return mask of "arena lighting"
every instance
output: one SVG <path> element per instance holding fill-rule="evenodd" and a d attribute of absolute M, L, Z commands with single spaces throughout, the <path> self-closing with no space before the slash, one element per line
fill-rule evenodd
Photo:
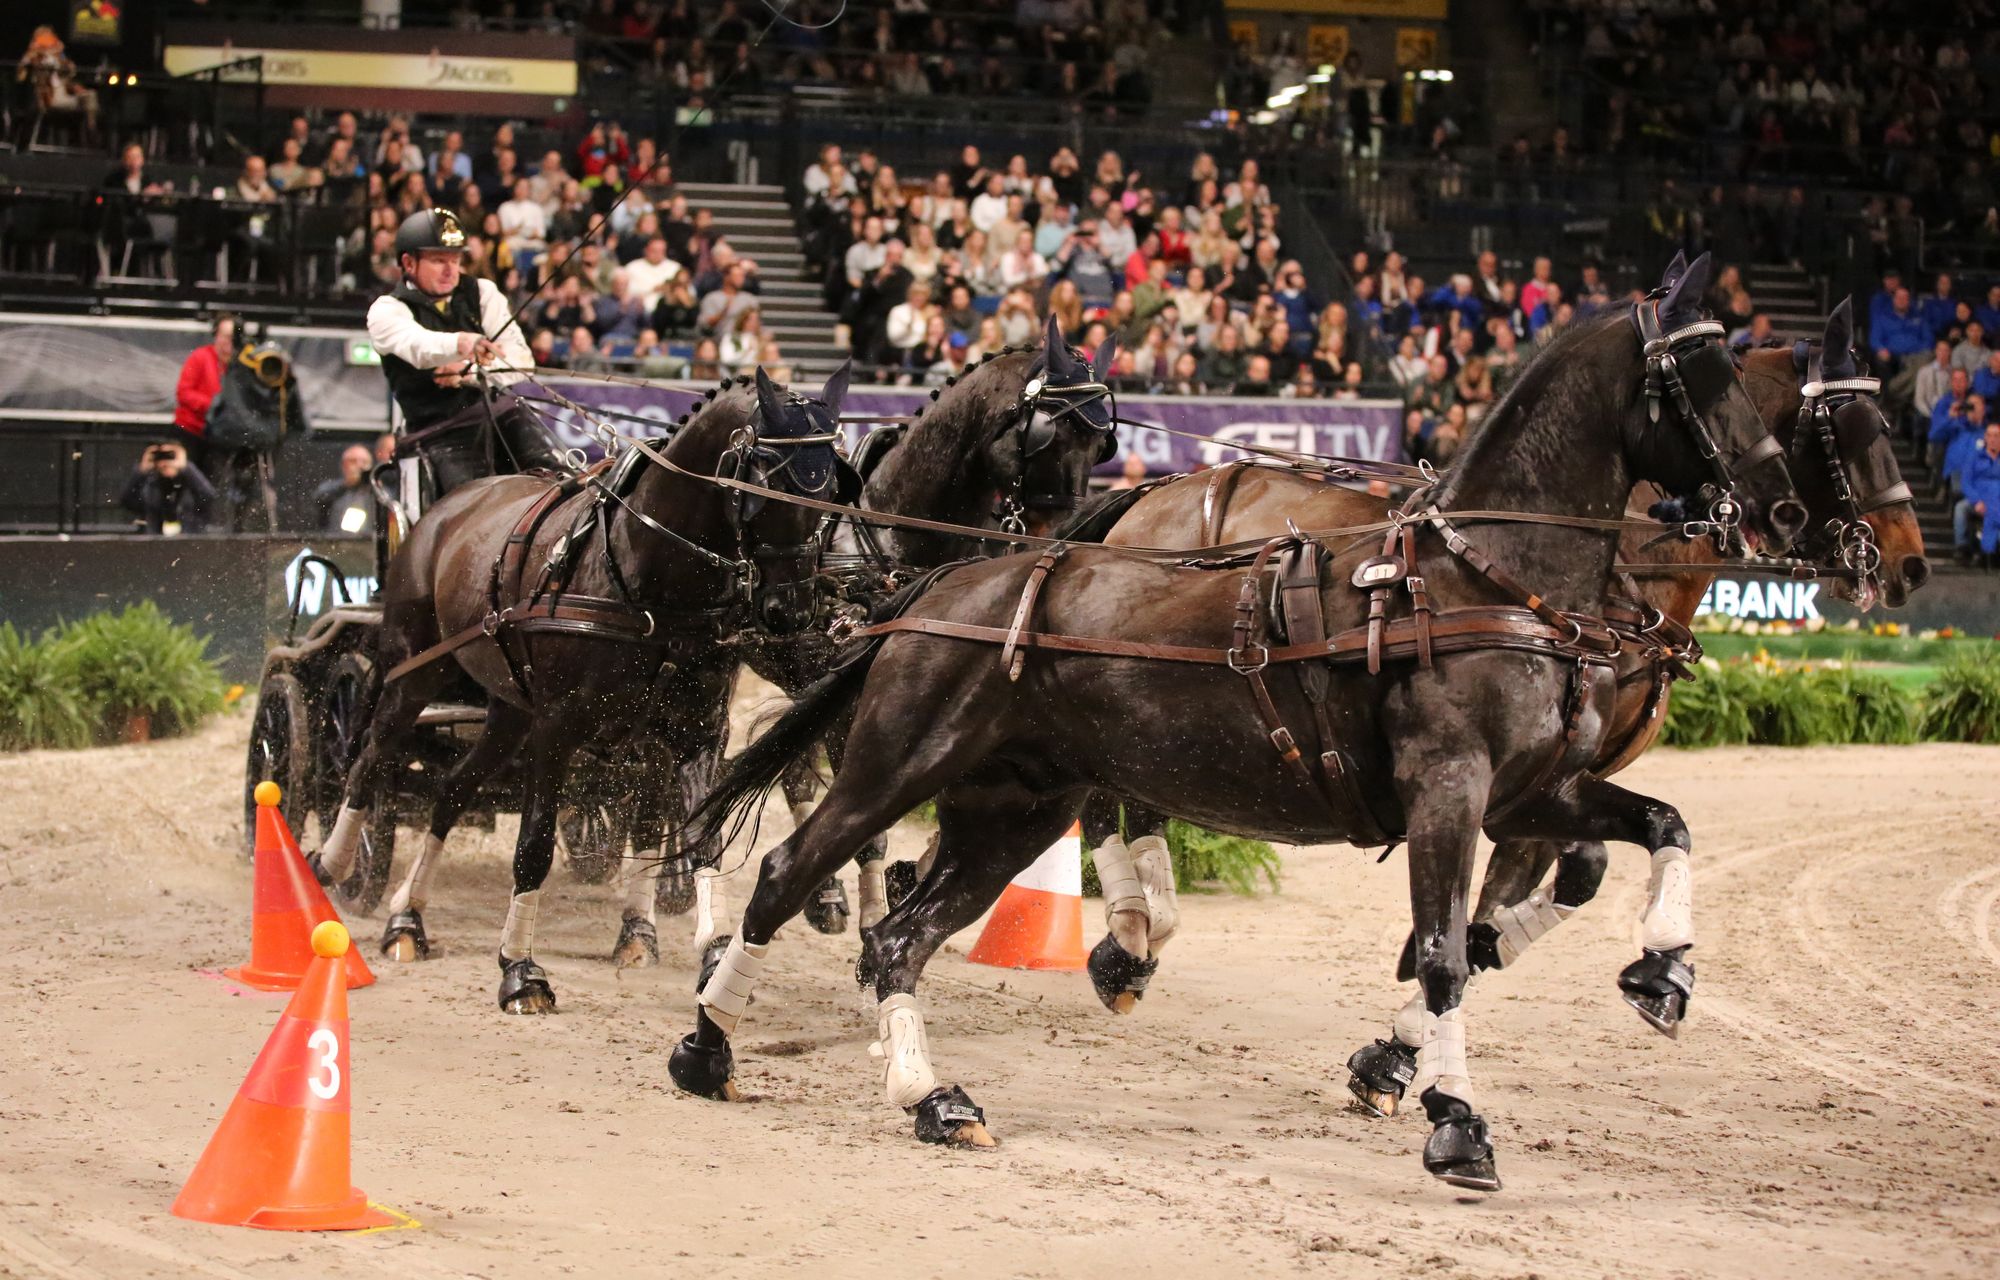
<path fill-rule="evenodd" d="M 1252 123 L 1258 125 L 1269 125 L 1275 123 L 1278 118 L 1278 112 L 1270 110 L 1256 112 L 1252 117 Z"/>
<path fill-rule="evenodd" d="M 1322 72 L 1317 72 L 1307 77 L 1307 83 L 1310 85 L 1323 85 L 1329 83 L 1332 77 L 1330 73 Z"/>

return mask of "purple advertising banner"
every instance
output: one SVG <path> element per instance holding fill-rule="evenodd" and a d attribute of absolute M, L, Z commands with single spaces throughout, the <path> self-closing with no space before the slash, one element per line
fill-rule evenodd
<path fill-rule="evenodd" d="M 1138 452 L 1151 476 L 1190 472 L 1246 456 L 1236 443 L 1312 454 L 1390 462 L 1404 462 L 1400 428 L 1404 408 L 1397 402 L 1376 400 L 1295 400 L 1271 398 L 1189 398 L 1124 395 L 1118 401 L 1121 416 L 1187 433 L 1197 439 L 1131 426 L 1119 427 L 1119 453 L 1096 469 L 1100 475 L 1118 475 L 1129 452 Z M 586 409 L 616 411 L 669 425 L 695 402 L 706 388 L 662 384 L 638 385 L 556 377 L 543 379 L 547 386 Z M 910 388 L 855 388 L 842 405 L 843 416 L 876 415 L 889 418 L 913 415 L 929 403 L 929 390 Z M 573 410 L 539 403 L 566 444 L 597 454 L 596 436 Z M 608 424 L 625 433 L 647 434 L 638 423 L 611 418 Z M 851 443 L 867 432 L 865 422 L 847 424 Z"/>

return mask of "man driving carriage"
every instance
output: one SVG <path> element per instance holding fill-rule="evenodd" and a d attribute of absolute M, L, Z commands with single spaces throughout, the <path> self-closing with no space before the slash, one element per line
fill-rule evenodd
<path fill-rule="evenodd" d="M 371 305 L 366 326 L 403 419 L 397 456 L 418 459 L 429 480 L 430 502 L 470 480 L 494 474 L 564 469 L 555 443 L 535 413 L 507 390 L 534 366 L 529 347 L 501 292 L 492 282 L 462 274 L 465 233 L 453 212 L 429 208 L 405 218 L 394 241 L 403 281 Z"/>

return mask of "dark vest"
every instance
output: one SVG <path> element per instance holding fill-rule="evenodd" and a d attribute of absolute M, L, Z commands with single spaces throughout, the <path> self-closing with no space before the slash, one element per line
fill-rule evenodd
<path fill-rule="evenodd" d="M 382 367 L 392 393 L 406 421 L 406 428 L 413 432 L 480 403 L 482 396 L 476 383 L 448 389 L 435 383 L 432 370 L 420 369 L 387 352 L 381 354 Z M 435 332 L 482 332 L 479 280 L 469 275 L 462 278 L 457 288 L 444 299 L 432 299 L 405 280 L 390 295 L 408 307 L 419 326 Z"/>

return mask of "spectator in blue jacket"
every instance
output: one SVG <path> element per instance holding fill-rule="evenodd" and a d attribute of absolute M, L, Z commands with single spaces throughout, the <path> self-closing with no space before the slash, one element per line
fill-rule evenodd
<path fill-rule="evenodd" d="M 1953 279 L 1948 273 L 1939 273 L 1936 278 L 1934 292 L 1922 300 L 1919 311 L 1929 331 L 1932 342 L 1949 332 L 1956 322 L 1957 299 L 1953 295 Z"/>
<path fill-rule="evenodd" d="M 1913 304 L 1908 289 L 1898 288 L 1894 293 L 1890 309 L 1882 315 L 1870 333 L 1878 368 L 1885 371 L 1900 370 L 1907 359 L 1930 352 L 1933 345 L 1929 329 Z"/>
<path fill-rule="evenodd" d="M 1426 300 L 1426 305 L 1439 314 L 1447 312 L 1456 313 L 1458 320 L 1457 326 L 1479 333 L 1485 318 L 1485 305 L 1475 290 L 1471 275 L 1460 273 L 1452 276 L 1449 283 L 1432 292 Z"/>
<path fill-rule="evenodd" d="M 1967 407 L 1971 394 L 1971 378 L 1963 369 L 1954 369 L 1950 376 L 1949 389 L 1938 397 L 1932 408 L 1927 436 L 1928 443 L 1927 460 L 1933 472 L 1943 481 L 1947 481 L 1950 473 L 1945 462 L 1953 443 L 1966 428 Z"/>
<path fill-rule="evenodd" d="M 1994 518 L 2000 511 L 2000 422 L 1985 427 L 1981 446 L 1968 457 L 1963 470 L 1963 498 L 1955 505 L 1953 518 L 1955 550 L 1962 563 L 1971 558 L 1970 523 L 1976 515 L 1981 521 L 1979 548 L 1985 567 L 1992 568 L 1996 549 L 2000 549 L 2000 518 Z"/>
<path fill-rule="evenodd" d="M 1995 283 L 1988 288 L 1985 301 L 1974 308 L 1974 317 L 1988 333 L 2000 332 L 2000 283 Z"/>
<path fill-rule="evenodd" d="M 1900 272 L 1892 269 L 1882 274 L 1882 286 L 1870 299 L 1868 309 L 1869 332 L 1872 336 L 1880 326 L 1883 320 L 1893 309 L 1895 295 L 1901 287 Z"/>
<path fill-rule="evenodd" d="M 1996 402 L 1996 396 L 2000 396 L 2000 349 L 1994 349 L 1988 353 L 1986 364 L 1972 375 L 1972 390 L 1991 404 Z"/>

